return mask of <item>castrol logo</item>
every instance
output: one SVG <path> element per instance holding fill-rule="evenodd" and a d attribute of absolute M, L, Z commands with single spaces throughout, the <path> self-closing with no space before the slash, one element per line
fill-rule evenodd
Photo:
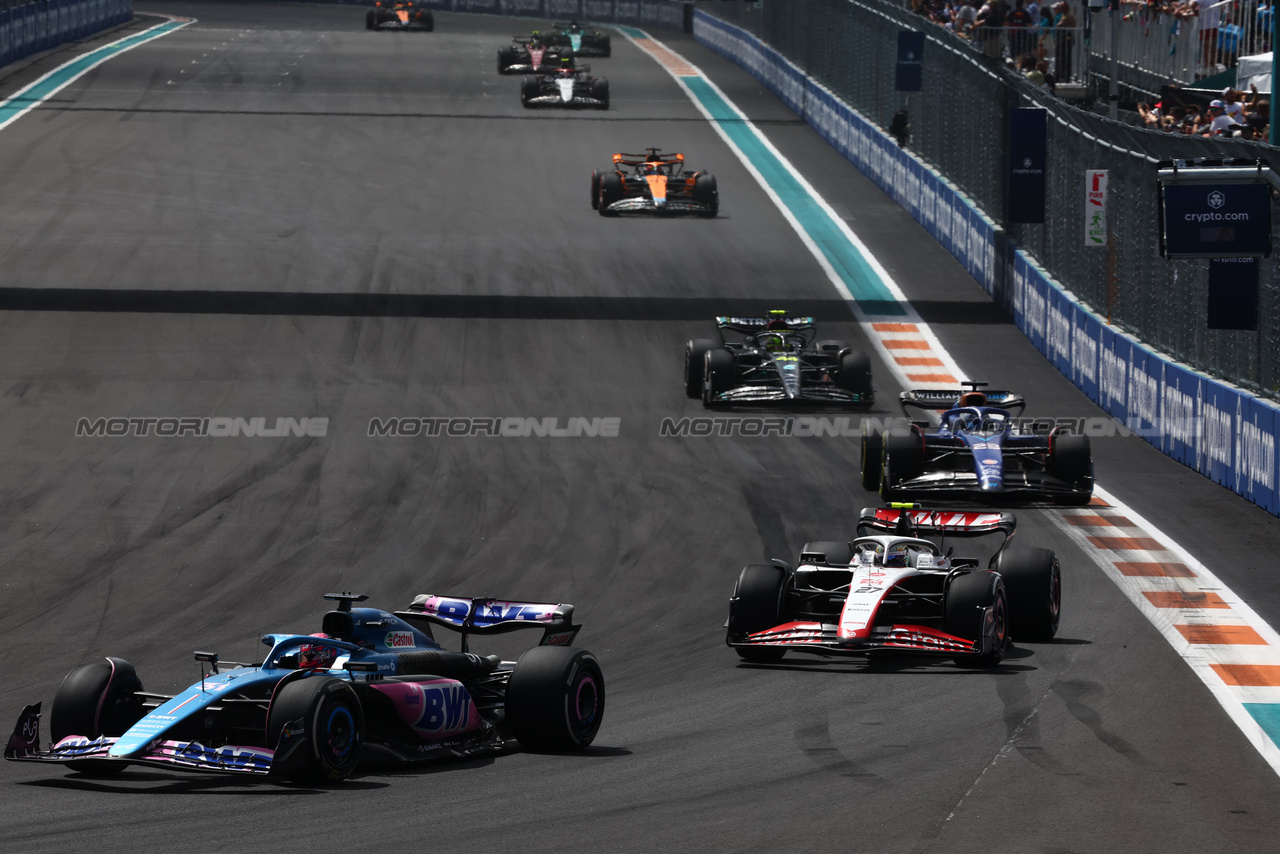
<path fill-rule="evenodd" d="M 402 649 L 415 647 L 414 639 L 412 633 L 401 631 L 387 633 L 385 640 L 385 646 L 392 649 Z"/>

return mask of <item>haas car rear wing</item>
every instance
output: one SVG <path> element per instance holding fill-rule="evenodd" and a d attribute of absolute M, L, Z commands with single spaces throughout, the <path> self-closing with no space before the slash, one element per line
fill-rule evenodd
<path fill-rule="evenodd" d="M 491 635 L 526 629 L 544 629 L 540 645 L 570 646 L 581 627 L 573 623 L 574 606 L 570 604 L 549 604 L 487 598 L 466 598 L 423 594 L 415 597 L 408 610 L 398 611 L 394 614 L 412 623 L 422 622 L 460 632 L 462 639 L 462 651 L 467 651 L 467 638 L 470 634 Z"/>
<path fill-rule="evenodd" d="M 926 510 L 914 504 L 895 503 L 886 508 L 864 508 L 861 512 L 857 528 L 859 536 L 889 533 L 917 536 L 940 534 L 979 536 L 994 533 L 1002 533 L 1006 540 L 1014 535 L 1016 528 L 1016 518 L 1012 513 L 995 511 Z"/>

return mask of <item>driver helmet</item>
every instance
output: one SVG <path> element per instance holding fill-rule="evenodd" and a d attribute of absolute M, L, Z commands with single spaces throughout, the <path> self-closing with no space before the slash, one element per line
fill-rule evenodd
<path fill-rule="evenodd" d="M 785 350 L 786 346 L 782 335 L 778 334 L 770 334 L 763 337 L 762 345 L 768 352 L 777 352 Z"/>
<path fill-rule="evenodd" d="M 327 670 L 331 668 L 337 656 L 337 650 L 327 645 L 302 645 L 298 651 L 298 669 L 318 669 Z"/>
<path fill-rule="evenodd" d="M 980 392 L 972 391 L 961 395 L 958 404 L 961 407 L 973 407 L 984 406 L 986 403 L 986 395 Z"/>
<path fill-rule="evenodd" d="M 785 320 L 779 318 L 777 319 L 770 320 L 766 327 L 769 330 L 786 330 L 790 328 L 786 320 Z"/>
<path fill-rule="evenodd" d="M 914 567 L 921 552 L 920 548 L 904 543 L 898 543 L 890 546 L 885 553 L 884 567 L 901 568 Z"/>

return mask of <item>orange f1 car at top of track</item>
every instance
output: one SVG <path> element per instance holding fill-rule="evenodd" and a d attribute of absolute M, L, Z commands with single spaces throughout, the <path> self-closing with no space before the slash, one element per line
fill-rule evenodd
<path fill-rule="evenodd" d="M 647 148 L 644 154 L 613 154 L 613 169 L 592 172 L 591 205 L 603 216 L 614 216 L 625 213 L 652 213 L 660 215 L 690 213 L 713 219 L 718 213 L 719 202 L 716 178 L 707 171 L 687 171 L 682 153 L 662 153 L 658 148 Z"/>
<path fill-rule="evenodd" d="M 377 0 L 374 7 L 366 12 L 366 26 L 368 30 L 393 29 L 432 31 L 434 27 L 434 19 L 431 11 L 424 8 L 419 8 L 410 0 Z"/>

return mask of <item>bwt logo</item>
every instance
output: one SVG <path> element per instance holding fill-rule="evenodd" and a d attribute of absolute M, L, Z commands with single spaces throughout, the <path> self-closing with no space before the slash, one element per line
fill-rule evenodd
<path fill-rule="evenodd" d="M 1215 209 L 1221 208 L 1226 202 L 1224 194 L 1222 192 L 1215 190 L 1208 195 L 1207 200 L 1208 205 L 1212 208 Z"/>

